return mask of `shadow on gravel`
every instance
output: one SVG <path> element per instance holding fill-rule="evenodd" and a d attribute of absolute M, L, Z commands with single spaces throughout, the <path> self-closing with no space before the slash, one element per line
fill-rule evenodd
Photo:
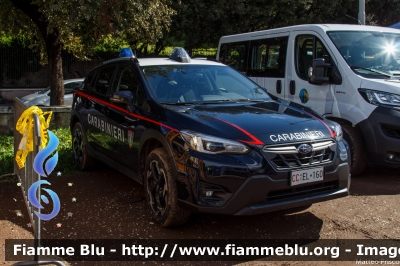
<path fill-rule="evenodd" d="M 352 177 L 351 182 L 351 186 L 350 191 L 351 195 L 396 195 L 400 193 L 400 169 L 381 167 L 374 167 L 370 166 L 365 169 L 359 176 Z"/>
<path fill-rule="evenodd" d="M 25 203 L 23 197 L 22 193 L 21 188 L 17 186 L 17 183 L 13 182 L 0 182 L 0 220 L 7 220 L 20 227 L 26 229 L 24 230 L 30 231 L 33 235 L 33 229 L 27 225 L 31 222 L 30 221 Z"/>

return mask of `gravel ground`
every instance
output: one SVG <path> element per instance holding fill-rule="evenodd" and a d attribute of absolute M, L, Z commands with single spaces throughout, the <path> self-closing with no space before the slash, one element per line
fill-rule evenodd
<path fill-rule="evenodd" d="M 310 208 L 297 212 L 282 211 L 254 216 L 235 217 L 203 214 L 193 214 L 188 223 L 180 227 L 165 229 L 153 224 L 143 197 L 143 188 L 132 180 L 106 167 L 101 167 L 95 171 L 50 177 L 51 189 L 57 193 L 61 202 L 61 211 L 53 220 L 42 222 L 42 238 L 55 239 L 221 239 L 400 239 L 400 170 L 377 167 L 368 167 L 361 176 L 352 179 L 351 196 L 312 205 Z M 11 265 L 12 263 L 4 260 L 4 239 L 32 239 L 32 228 L 28 226 L 29 220 L 20 188 L 16 183 L 0 182 L 0 265 Z M 240 265 L 355 265 L 355 262 L 310 262 L 252 261 Z M 146 264 L 161 265 L 232 265 L 236 262 L 146 262 Z M 142 265 L 144 262 L 69 262 L 73 265 Z M 21 210 L 23 216 L 16 216 L 16 210 Z M 76 202 L 71 201 L 76 197 Z"/>

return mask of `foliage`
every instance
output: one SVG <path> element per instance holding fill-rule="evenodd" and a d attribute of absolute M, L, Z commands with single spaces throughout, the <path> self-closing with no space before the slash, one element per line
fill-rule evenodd
<path fill-rule="evenodd" d="M 31 47 L 46 52 L 45 35 L 57 30 L 61 36 L 61 43 L 66 50 L 73 52 L 75 56 L 82 58 L 91 53 L 99 42 L 114 47 L 118 43 L 129 44 L 129 42 L 136 42 L 145 40 L 155 42 L 162 34 L 162 29 L 167 28 L 170 21 L 169 17 L 175 12 L 167 6 L 168 0 L 135 1 L 127 0 L 116 0 L 108 1 L 96 0 L 76 1 L 65 0 L 53 1 L 39 0 L 35 1 L 29 0 L 24 1 L 16 0 L 0 0 L 0 29 L 8 33 L 20 34 L 21 32 L 32 41 Z M 43 28 L 49 32 L 44 32 L 41 24 L 25 14 L 25 9 L 34 9 L 41 13 L 47 27 Z M 18 7 L 17 2 L 23 2 L 23 10 Z"/>
<path fill-rule="evenodd" d="M 368 24 L 374 24 L 382 26 L 389 26 L 394 24 L 400 21 L 400 0 L 366 0 L 366 6 L 367 22 L 371 22 Z"/>
<path fill-rule="evenodd" d="M 72 153 L 72 138 L 71 133 L 69 128 L 58 128 L 60 129 L 52 130 L 52 132 L 58 137 L 59 141 L 59 145 L 57 149 L 59 158 L 57 165 L 53 173 L 55 173 L 59 171 L 63 174 L 68 173 L 74 170 L 74 161 Z"/>
<path fill-rule="evenodd" d="M 17 35 L 22 32 L 31 42 L 29 47 L 40 51 L 48 61 L 50 71 L 51 105 L 58 105 L 63 104 L 64 94 L 63 90 L 61 54 L 62 48 L 72 53 L 76 57 L 85 59 L 88 54 L 92 52 L 98 41 L 111 34 L 114 41 L 122 43 L 126 42 L 133 47 L 139 42 L 155 43 L 169 27 L 170 17 L 174 12 L 168 5 L 170 0 L 150 0 L 146 1 L 134 0 L 112 0 L 108 1 L 100 0 L 60 0 L 56 1 L 36 0 L 0 0 L 0 32 Z"/>
<path fill-rule="evenodd" d="M 191 53 L 192 48 L 209 47 L 216 47 L 221 36 L 300 24 L 319 23 L 334 23 L 357 24 L 358 12 L 359 0 L 339 0 L 335 1 L 321 0 L 221 0 L 217 1 L 207 0 L 200 1 L 192 0 L 183 0 L 178 4 L 174 5 L 178 14 L 172 17 L 171 31 L 166 33 L 157 43 L 156 51 L 161 51 L 163 47 L 171 45 L 170 39 L 182 40 L 186 49 Z M 400 15 L 400 0 L 366 0 L 367 24 L 387 26 L 399 21 Z"/>
<path fill-rule="evenodd" d="M 74 169 L 74 162 L 71 149 L 72 145 L 72 139 L 71 134 L 69 128 L 61 128 L 51 131 L 59 138 L 59 145 L 57 149 L 59 159 L 56 167 L 52 175 L 60 171 L 63 175 L 72 172 Z M 12 173 L 14 172 L 14 140 L 13 136 L 4 135 L 0 135 L 0 143 L 3 143 L 0 147 L 0 175 Z"/>
<path fill-rule="evenodd" d="M 14 157 L 14 151 L 13 136 L 5 135 L 0 135 L 0 144 L 1 142 L 0 149 L 0 175 L 6 174 L 13 173 Z"/>

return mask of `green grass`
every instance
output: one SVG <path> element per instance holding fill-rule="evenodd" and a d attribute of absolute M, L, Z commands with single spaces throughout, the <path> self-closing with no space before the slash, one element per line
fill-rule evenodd
<path fill-rule="evenodd" d="M 51 131 L 59 138 L 59 146 L 57 147 L 58 155 L 58 162 L 54 171 L 53 170 L 53 174 L 59 171 L 63 174 L 71 172 L 74 170 L 74 164 L 71 147 L 72 140 L 69 128 L 61 128 Z M 8 174 L 14 172 L 13 165 L 14 167 L 14 153 L 13 144 L 14 138 L 12 136 L 0 135 L 0 175 Z"/>
<path fill-rule="evenodd" d="M 59 141 L 59 145 L 57 149 L 59 158 L 55 169 L 53 172 L 55 173 L 59 171 L 63 173 L 64 174 L 75 170 L 73 157 L 72 152 L 72 138 L 71 133 L 69 128 L 59 128 L 61 129 L 52 130 L 53 133 L 58 137 Z"/>

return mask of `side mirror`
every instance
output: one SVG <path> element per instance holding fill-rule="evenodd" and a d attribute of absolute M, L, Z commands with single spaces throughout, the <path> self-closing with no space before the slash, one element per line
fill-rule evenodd
<path fill-rule="evenodd" d="M 309 83 L 314 84 L 321 84 L 321 85 L 329 82 L 329 78 L 327 75 L 327 71 L 331 66 L 332 65 L 324 62 L 326 61 L 322 58 L 318 58 L 313 60 L 312 60 L 310 68 L 308 69 Z"/>
<path fill-rule="evenodd" d="M 309 83 L 317 85 L 321 85 L 329 83 L 330 84 L 335 84 L 339 85 L 343 82 L 341 78 L 340 73 L 335 65 L 329 63 L 325 63 L 325 59 L 321 58 L 317 58 L 313 60 L 312 60 L 310 68 L 308 69 Z"/>
<path fill-rule="evenodd" d="M 113 96 L 110 99 L 111 102 L 117 104 L 121 104 L 129 106 L 132 106 L 133 104 L 133 99 L 134 97 L 132 92 L 128 90 L 124 91 L 122 91 L 114 92 Z"/>

